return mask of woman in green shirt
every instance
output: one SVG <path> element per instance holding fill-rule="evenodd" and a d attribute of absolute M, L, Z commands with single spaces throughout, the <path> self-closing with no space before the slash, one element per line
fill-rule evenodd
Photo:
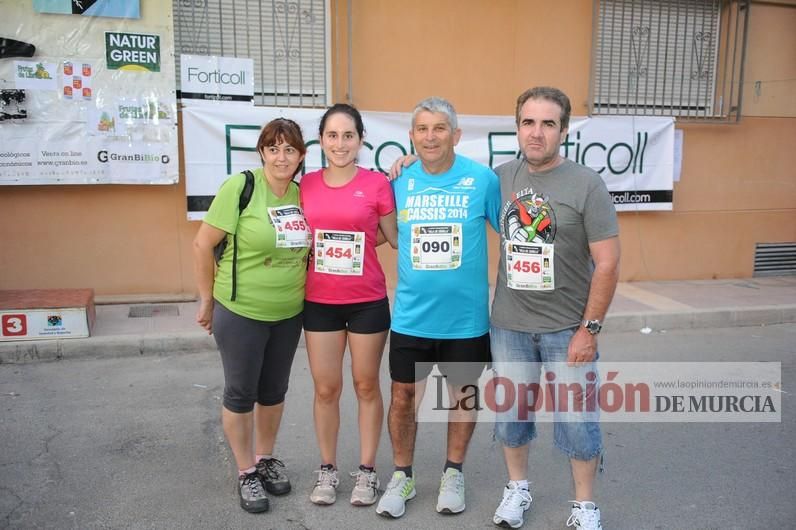
<path fill-rule="evenodd" d="M 241 196 L 248 178 L 243 174 L 233 175 L 223 183 L 193 241 L 195 271 L 200 298 L 196 321 L 214 336 L 220 351 L 225 380 L 221 423 L 239 469 L 240 507 L 249 512 L 266 512 L 270 505 L 263 489 L 274 495 L 287 494 L 291 488 L 281 461 L 273 457 L 274 443 L 281 419 L 290 370 L 301 332 L 309 233 L 300 207 L 298 187 L 293 179 L 300 169 L 306 150 L 300 127 L 291 120 L 280 118 L 267 123 L 259 135 L 257 150 L 263 161 L 263 167 L 252 170 L 254 184 L 248 204 L 241 210 Z M 214 248 L 225 240 L 227 244 L 215 268 Z"/>

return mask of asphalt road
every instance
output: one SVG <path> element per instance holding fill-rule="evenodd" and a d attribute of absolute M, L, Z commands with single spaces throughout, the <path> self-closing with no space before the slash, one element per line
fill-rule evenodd
<path fill-rule="evenodd" d="M 344 392 L 339 465 L 344 474 L 337 505 L 318 507 L 308 501 L 318 459 L 311 419 L 312 386 L 304 351 L 298 351 L 277 452 L 288 465 L 295 491 L 284 498 L 273 498 L 271 513 L 251 515 L 238 508 L 231 455 L 224 441 L 219 419 L 222 378 L 217 353 L 209 353 L 0 365 L 0 528 L 240 528 L 309 529 L 332 528 L 492 528 L 491 516 L 500 498 L 505 472 L 499 447 L 492 441 L 490 424 L 478 424 L 466 463 L 467 511 L 457 516 L 441 516 L 434 511 L 445 446 L 445 424 L 421 424 L 415 462 L 419 496 L 409 504 L 405 518 L 393 521 L 376 516 L 373 508 L 354 508 L 346 502 L 352 481 L 344 472 L 356 468 L 355 402 L 349 381 Z M 796 324 L 762 327 L 606 334 L 600 340 L 603 361 L 782 361 L 782 422 L 774 423 L 605 423 L 606 471 L 598 478 L 598 498 L 605 528 L 651 529 L 792 528 L 796 519 L 796 455 L 794 409 L 796 366 Z M 552 448 L 552 425 L 542 424 L 531 458 L 533 504 L 524 528 L 564 528 L 570 495 L 568 462 Z M 390 445 L 385 429 L 377 464 L 384 483 L 391 470 Z M 388 393 L 386 361 L 383 365 L 383 390 Z"/>

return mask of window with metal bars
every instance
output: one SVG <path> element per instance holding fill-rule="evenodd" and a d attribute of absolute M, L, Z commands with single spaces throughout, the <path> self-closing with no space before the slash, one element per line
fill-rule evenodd
<path fill-rule="evenodd" d="M 749 8 L 749 0 L 595 0 L 591 112 L 597 115 L 627 114 L 673 116 L 685 119 L 737 120 L 740 115 L 743 64 Z"/>
<path fill-rule="evenodd" d="M 178 86 L 180 81 L 180 54 L 207 55 L 254 59 L 255 104 L 273 106 L 326 107 L 328 97 L 328 69 L 327 52 L 329 40 L 328 14 L 328 0 L 173 0 L 176 75 Z"/>

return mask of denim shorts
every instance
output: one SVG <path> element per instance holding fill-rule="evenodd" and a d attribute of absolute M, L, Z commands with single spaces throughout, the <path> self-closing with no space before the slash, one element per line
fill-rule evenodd
<path fill-rule="evenodd" d="M 602 438 L 599 423 L 599 407 L 597 403 L 599 392 L 599 377 L 595 361 L 580 367 L 570 367 L 566 365 L 568 345 L 577 328 L 548 333 L 530 333 L 514 331 L 492 326 L 490 332 L 494 374 L 517 390 L 514 401 L 504 401 L 506 409 L 502 409 L 496 414 L 495 438 L 507 447 L 519 447 L 527 444 L 536 437 L 536 416 L 527 406 L 529 392 L 521 392 L 527 388 L 537 388 L 544 398 L 536 410 L 546 410 L 554 416 L 554 444 L 570 458 L 587 461 L 597 457 L 602 453 Z M 572 390 L 559 394 L 545 392 L 547 388 Z M 541 366 L 545 368 L 545 377 L 540 381 Z M 520 394 L 524 394 L 525 403 L 521 405 Z M 554 403 L 559 396 L 563 396 L 558 405 Z M 525 413 L 519 412 L 521 406 L 525 406 Z M 547 408 L 549 402 L 553 402 L 552 408 Z M 553 394 L 555 399 L 546 399 Z"/>

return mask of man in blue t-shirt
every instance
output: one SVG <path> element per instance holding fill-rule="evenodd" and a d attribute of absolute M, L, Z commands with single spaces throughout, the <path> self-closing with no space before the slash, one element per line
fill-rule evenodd
<path fill-rule="evenodd" d="M 404 514 L 406 501 L 416 495 L 412 465 L 416 431 L 415 404 L 422 400 L 426 379 L 435 363 L 444 376 L 453 405 L 449 412 L 447 459 L 443 470 L 436 510 L 441 513 L 461 513 L 465 508 L 464 484 L 462 465 L 475 425 L 477 411 L 462 405 L 469 384 L 474 385 L 490 358 L 489 342 L 487 220 L 497 232 L 501 198 L 498 178 L 492 170 L 453 152 L 461 136 L 454 107 L 444 99 L 433 97 L 420 102 L 414 109 L 410 137 L 420 160 L 407 168 L 393 184 L 398 214 L 398 277 L 390 340 L 390 368 L 392 391 L 388 422 L 394 457 L 395 471 L 377 507 L 377 513 L 397 518 Z"/>

